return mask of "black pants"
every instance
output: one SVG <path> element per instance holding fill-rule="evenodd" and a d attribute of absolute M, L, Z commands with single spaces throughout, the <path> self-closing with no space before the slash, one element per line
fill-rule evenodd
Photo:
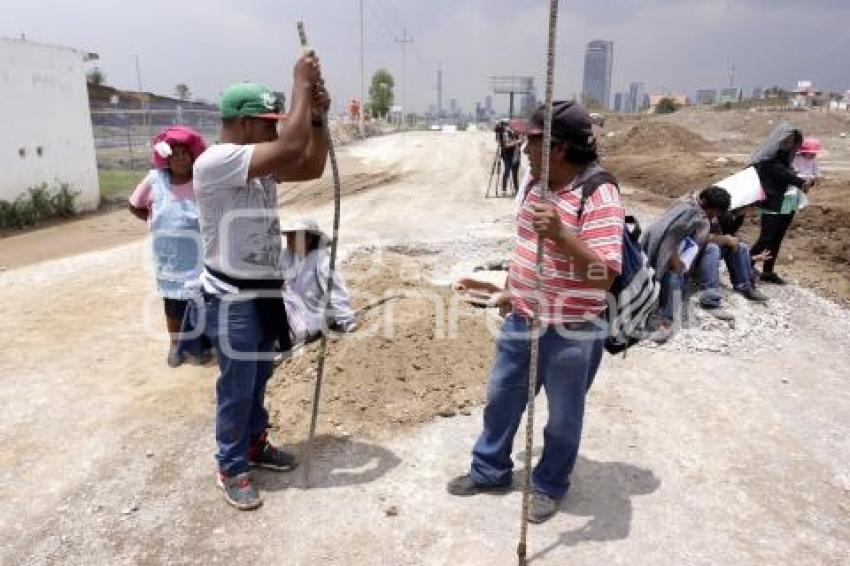
<path fill-rule="evenodd" d="M 503 149 L 501 153 L 503 163 L 502 192 L 506 191 L 509 178 L 511 176 L 514 189 L 514 194 L 518 193 L 518 182 L 519 160 L 514 158 L 516 149 L 514 147 L 513 151 Z"/>
<path fill-rule="evenodd" d="M 762 214 L 761 219 L 761 228 L 758 240 L 752 248 L 751 252 L 753 256 L 757 255 L 768 249 L 771 253 L 772 258 L 764 262 L 763 273 L 773 273 L 776 260 L 778 256 L 781 245 L 794 217 L 794 213 L 790 214 Z"/>
<path fill-rule="evenodd" d="M 164 298 L 164 311 L 166 316 L 171 319 L 182 321 L 188 304 L 187 300 L 172 299 Z"/>

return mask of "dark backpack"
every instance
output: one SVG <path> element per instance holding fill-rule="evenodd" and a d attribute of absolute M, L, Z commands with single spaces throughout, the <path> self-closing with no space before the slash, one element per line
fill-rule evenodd
<path fill-rule="evenodd" d="M 633 215 L 626 215 L 623 239 L 621 273 L 615 278 L 609 291 L 607 312 L 608 332 L 604 345 L 606 350 L 612 354 L 622 353 L 648 335 L 647 324 L 649 317 L 657 310 L 660 285 L 655 276 L 655 272 L 639 242 L 641 231 L 639 222 Z M 582 193 L 577 215 L 580 224 L 586 202 L 602 184 L 612 184 L 620 190 L 616 180 L 607 170 L 591 176 L 582 184 Z"/>

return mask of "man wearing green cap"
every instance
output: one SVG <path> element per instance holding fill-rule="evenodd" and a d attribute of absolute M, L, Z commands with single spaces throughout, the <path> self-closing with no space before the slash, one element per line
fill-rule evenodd
<path fill-rule="evenodd" d="M 268 88 L 251 82 L 232 85 L 225 90 L 219 103 L 222 117 L 221 142 L 209 148 L 194 164 L 194 176 L 204 254 L 202 327 L 218 351 L 220 374 L 216 385 L 217 403 L 216 425 L 218 481 L 227 501 L 239 509 L 254 509 L 262 503 L 248 470 L 255 466 L 286 472 L 296 466 L 295 458 L 270 444 L 265 435 L 269 417 L 264 407 L 266 383 L 272 374 L 275 342 L 289 350 L 289 331 L 282 299 L 281 242 L 277 205 L 276 181 L 300 181 L 321 177 L 328 154 L 321 127 L 330 100 L 322 79 L 318 59 L 308 52 L 295 65 L 290 114 L 281 114 L 282 105 Z"/>

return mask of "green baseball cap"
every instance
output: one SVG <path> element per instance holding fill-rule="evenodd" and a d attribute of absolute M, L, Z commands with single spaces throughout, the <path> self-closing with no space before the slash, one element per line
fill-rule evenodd
<path fill-rule="evenodd" d="M 223 92 L 219 105 L 222 119 L 230 119 L 242 117 L 255 117 L 279 120 L 287 117 L 282 112 L 282 103 L 279 99 L 268 87 L 255 83 L 244 82 L 231 85 Z"/>

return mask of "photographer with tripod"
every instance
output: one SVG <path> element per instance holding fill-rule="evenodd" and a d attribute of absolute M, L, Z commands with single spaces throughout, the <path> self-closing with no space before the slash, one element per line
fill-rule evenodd
<path fill-rule="evenodd" d="M 520 135 L 510 128 L 506 120 L 501 120 L 497 125 L 495 129 L 496 138 L 498 145 L 498 152 L 501 158 L 503 164 L 502 185 L 502 195 L 507 196 L 507 187 L 509 178 L 512 178 L 512 182 L 514 190 L 513 194 L 516 195 L 519 189 L 519 181 L 518 174 L 521 158 L 521 148 L 523 141 Z"/>

